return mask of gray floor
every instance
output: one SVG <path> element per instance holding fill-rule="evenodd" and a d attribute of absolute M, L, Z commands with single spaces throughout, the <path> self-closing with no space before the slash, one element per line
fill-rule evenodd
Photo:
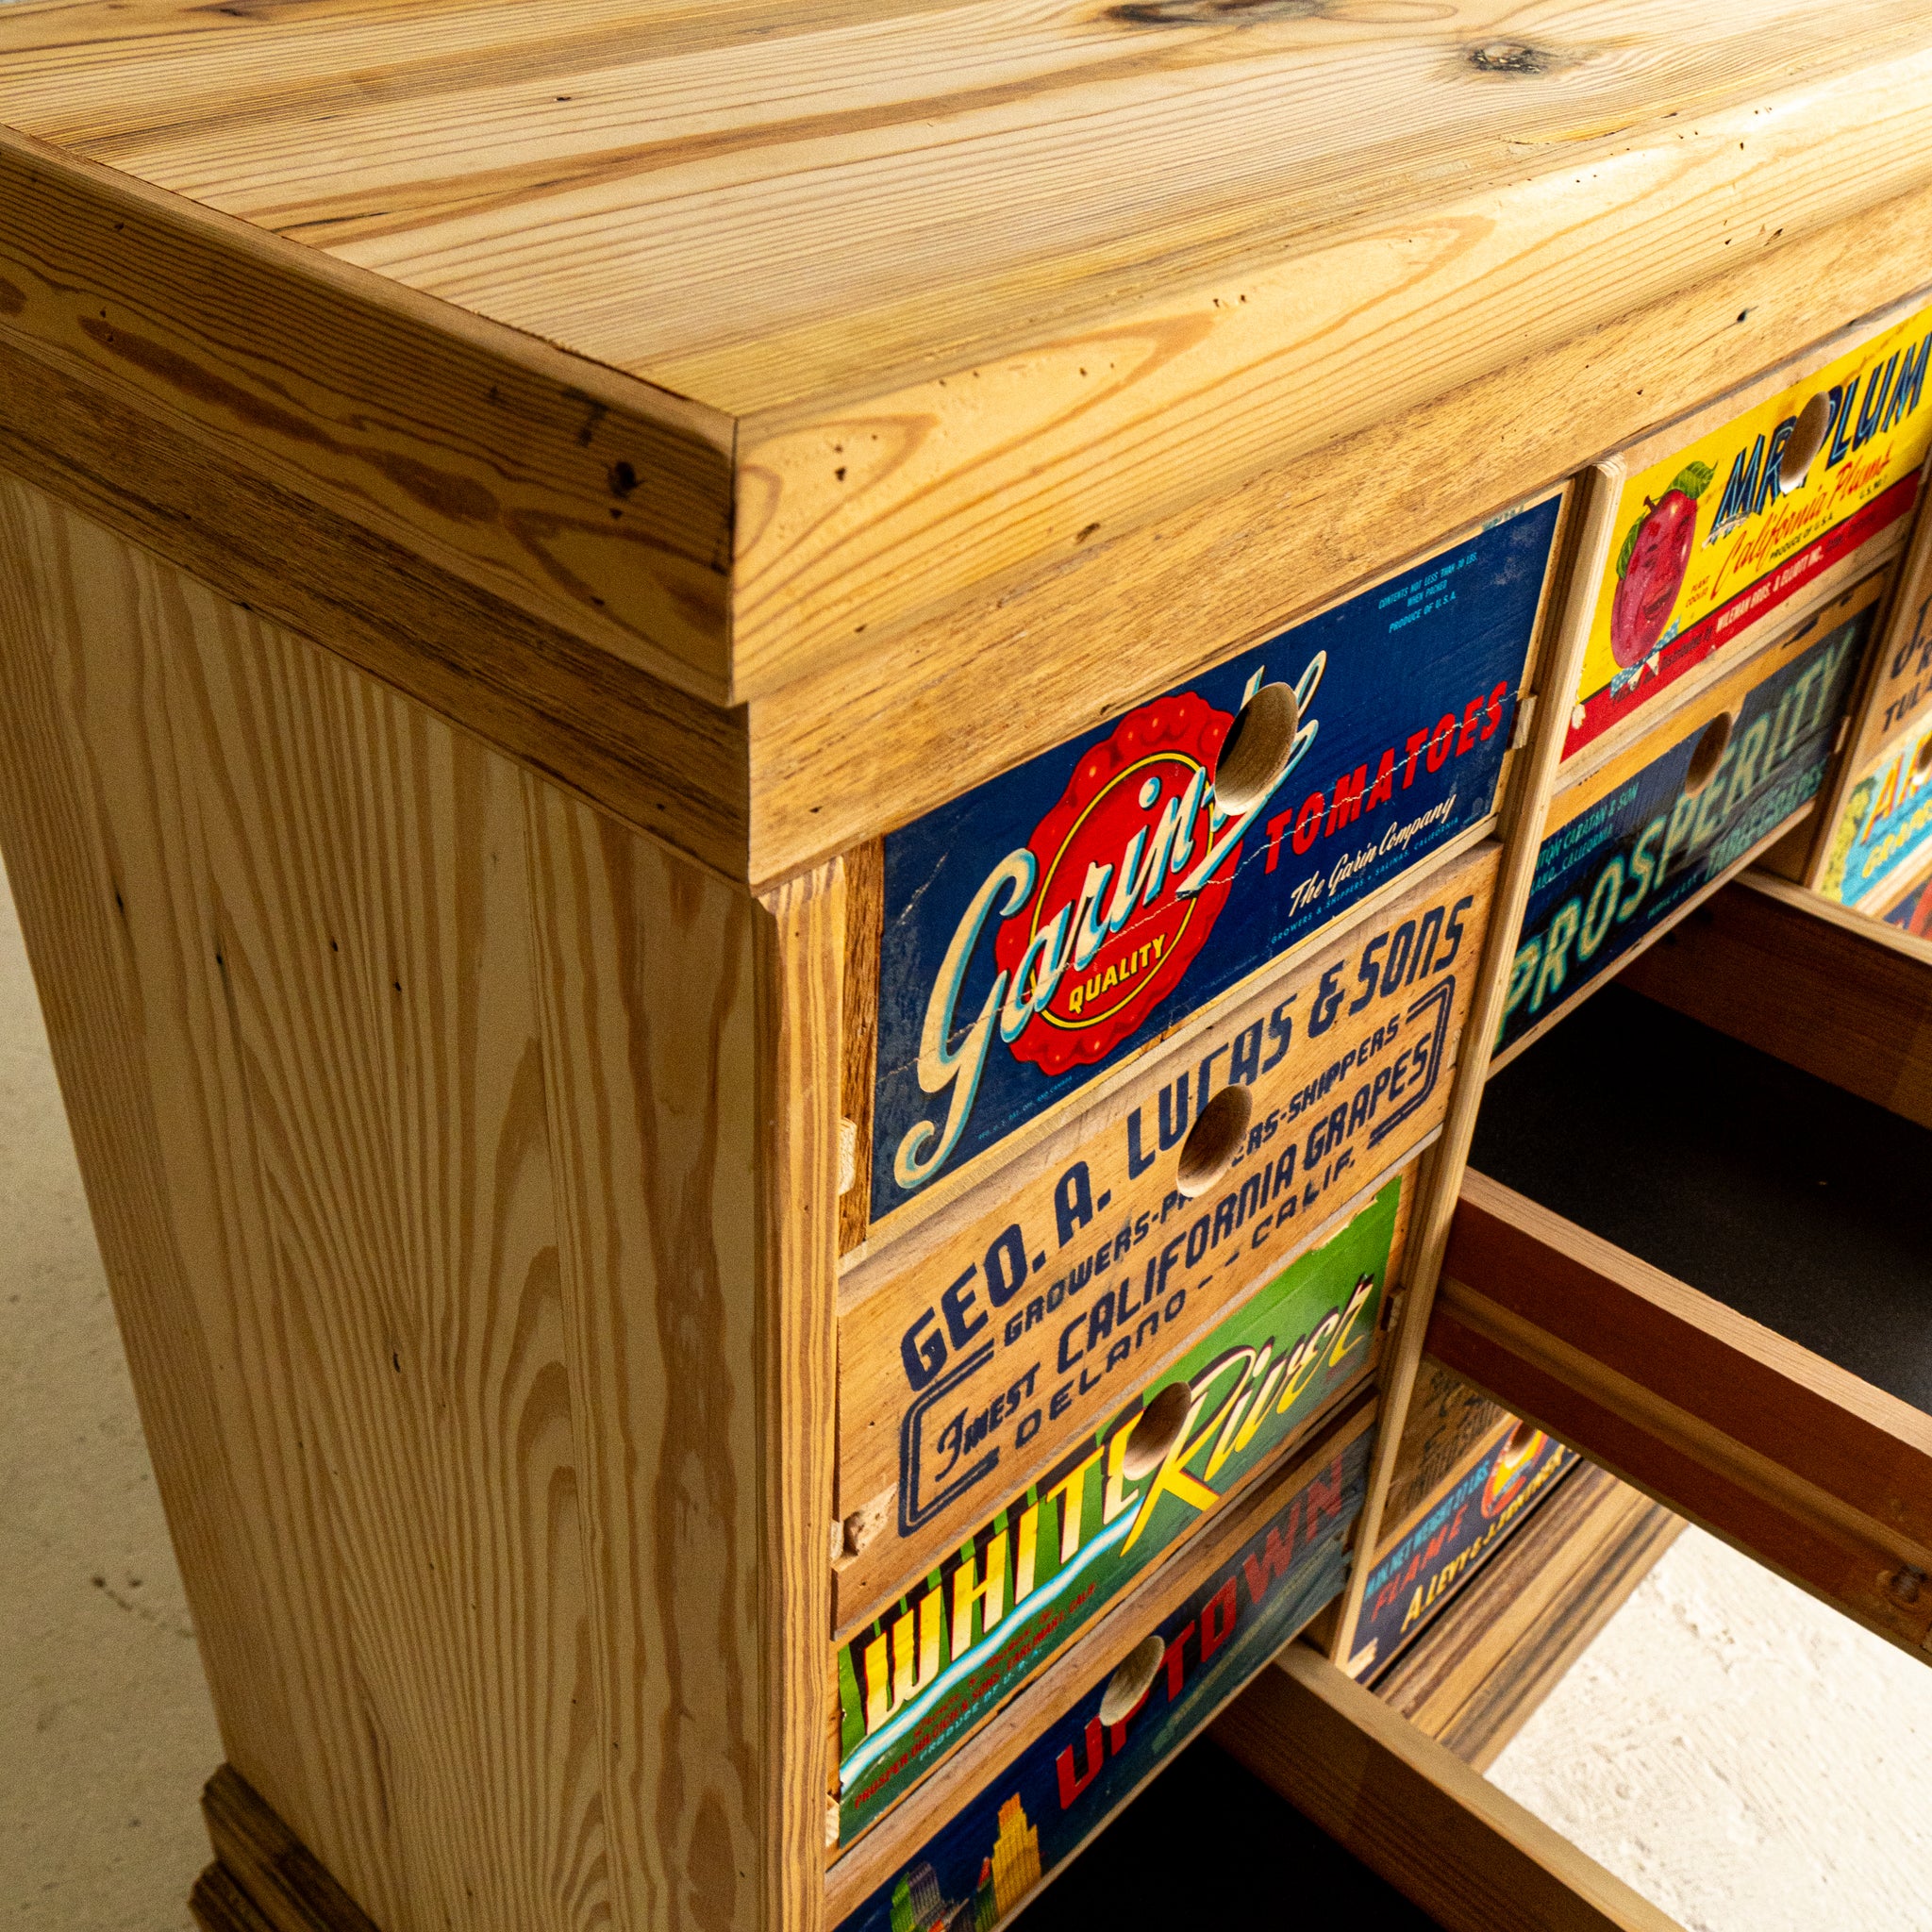
<path fill-rule="evenodd" d="M 209 1855 L 195 1806 L 200 1786 L 222 1756 L 194 1640 L 155 1487 L 9 897 L 0 891 L 0 1927 L 25 1932 L 188 1932 L 187 1889 Z"/>
<path fill-rule="evenodd" d="M 8 899 L 0 890 L 0 1927 L 8 1932 L 188 1932 L 185 1892 L 208 1855 L 194 1801 L 221 1752 Z M 1694 1532 L 1682 1539 L 1494 1769 L 1498 1782 L 1698 1932 L 1932 1932 L 1932 1674 Z"/>

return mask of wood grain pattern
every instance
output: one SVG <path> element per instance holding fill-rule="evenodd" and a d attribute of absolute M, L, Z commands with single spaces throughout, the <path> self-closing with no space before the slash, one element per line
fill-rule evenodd
<path fill-rule="evenodd" d="M 836 862 L 781 887 L 759 902 L 756 931 L 762 1142 L 759 1199 L 760 1434 L 758 1466 L 762 1527 L 758 1747 L 763 1762 L 761 1891 L 756 1924 L 774 1932 L 819 1932 L 825 1922 L 822 1890 L 813 1880 L 825 1845 L 825 1793 L 836 1765 L 824 1722 L 825 1633 L 833 1621 L 824 1527 L 832 1520 L 836 1291 L 840 1154 L 834 1069 L 840 1065 L 846 895 L 842 870 Z"/>
<path fill-rule="evenodd" d="M 1211 1734 L 1223 1747 L 1450 1932 L 1679 1932 L 1675 1923 L 1304 1643 L 1292 1645 L 1217 1721 Z"/>
<path fill-rule="evenodd" d="M 1585 1462 L 1573 1470 L 1444 1612 L 1372 1687 L 1375 1695 L 1424 1735 L 1439 1740 L 1474 1771 L 1485 1773 L 1645 1576 L 1684 1526 L 1680 1519 L 1600 1468 Z"/>
<path fill-rule="evenodd" d="M 603 0 L 575 0 L 541 33 L 500 6 L 208 16 L 178 0 L 111 14 L 94 0 L 36 0 L 0 23 L 0 118 L 17 127 L 20 326 L 224 441 L 236 411 L 203 383 L 185 398 L 175 355 L 209 373 L 188 276 L 153 271 L 151 249 L 210 244 L 235 285 L 224 308 L 271 325 L 230 344 L 262 449 L 314 491 L 544 608 L 729 702 L 762 696 L 981 588 L 1018 579 L 1501 369 L 1927 185 L 1932 51 L 1912 0 L 1860 0 L 1825 22 L 1803 0 L 1745 0 L 1708 21 L 1641 0 L 1603 0 L 1582 18 L 1536 0 L 1451 0 L 1425 20 L 1274 12 L 1232 25 L 1218 8 L 1062 11 L 1012 0 L 794 8 L 723 0 L 623 22 Z M 458 381 L 390 328 L 423 322 L 539 379 L 530 434 L 488 432 L 482 365 Z M 102 288 L 111 341 L 78 333 L 102 304 L 43 307 L 44 272 L 84 230 L 87 259 L 60 289 Z M 625 433 L 579 451 L 570 389 L 605 404 Z M 355 309 L 373 375 L 343 387 L 339 322 Z M 610 479 L 626 463 L 642 486 L 613 525 Z M 715 584 L 721 500 L 733 533 L 723 605 Z M 134 325 L 140 287 L 178 299 Z M 325 284 L 325 326 L 288 325 Z"/>
<path fill-rule="evenodd" d="M 1450 1368 L 1674 1509 L 1699 1522 L 1890 1639 L 1916 1651 L 1932 1632 L 1932 1592 L 1892 1587 L 1903 1569 L 1932 1570 L 1932 1417 L 1474 1172 L 1467 1174 L 1428 1348 Z"/>
<path fill-rule="evenodd" d="M 1373 1551 L 1380 1546 L 1385 1513 L 1475 1120 L 1505 1009 L 1510 968 L 1532 886 L 1542 826 L 1557 780 L 1568 719 L 1566 696 L 1576 690 L 1598 584 L 1615 541 L 1615 488 L 1599 473 L 1571 495 L 1557 536 L 1557 562 L 1546 582 L 1533 686 L 1536 703 L 1524 756 L 1513 770 L 1501 814 L 1504 852 L 1459 1065 L 1442 1132 L 1427 1164 L 1409 1253 L 1404 1304 L 1380 1369 L 1384 1424 L 1372 1461 L 1357 1547 Z M 1358 1619 L 1371 1564 L 1354 1564 L 1329 1640 L 1329 1656 L 1346 1651 Z"/>
<path fill-rule="evenodd" d="M 1231 647 L 1384 571 L 1412 545 L 1411 530 L 1457 528 L 1516 496 L 1526 475 L 1553 476 L 1731 381 L 1740 361 L 1782 356 L 1897 292 L 1896 262 L 1932 218 L 1930 192 L 1909 196 L 1454 391 L 1433 405 L 1274 468 L 1237 491 L 1109 541 L 1104 534 L 1037 576 L 870 645 L 862 659 L 815 665 L 776 698 L 731 710 L 704 704 L 564 628 L 540 620 L 192 436 L 188 425 L 11 349 L 0 326 L 0 438 L 8 466 L 241 601 L 297 628 L 600 806 L 732 877 L 769 882 L 855 843 L 1224 656 Z M 888 718 L 891 730 L 854 730 L 858 717 Z M 997 715 L 999 732 L 960 727 Z"/>
<path fill-rule="evenodd" d="M 0 337 L 52 361 L 64 375 L 154 415 L 224 456 L 686 691 L 723 701 L 731 682 L 722 651 L 729 547 L 732 428 L 714 414 L 443 304 L 429 301 L 19 133 L 20 116 L 1 113 Z M 118 87 L 142 61 L 116 64 Z M 0 75 L 15 71 L 0 42 Z"/>
<path fill-rule="evenodd" d="M 0 481 L 0 639 L 8 677 L 0 821 L 154 1451 L 232 1765 L 384 1929 L 815 1925 L 820 1855 L 837 1114 L 814 1070 L 836 1062 L 841 908 L 836 867 L 758 902 L 505 759 L 303 640 L 232 604 L 20 482 Z"/>
<path fill-rule="evenodd" d="M 396 543 L 194 441 L 184 431 L 15 348 L 0 327 L 0 465 L 228 596 L 297 631 L 593 803 L 730 877 L 743 878 L 749 863 L 748 752 L 742 718 L 712 707 L 428 562 Z"/>
<path fill-rule="evenodd" d="M 1799 890 L 1778 896 L 1741 880 L 1724 889 L 1621 975 L 1627 986 L 1703 1024 L 1926 1126 L 1932 1126 L 1932 945 Z M 1826 919 L 1814 907 L 1840 914 Z"/>
<path fill-rule="evenodd" d="M 847 891 L 840 1097 L 841 1118 L 853 1123 L 855 1158 L 852 1177 L 841 1199 L 840 1252 L 843 1254 L 865 1241 L 870 1220 L 874 1084 L 876 1071 L 877 998 L 883 915 L 884 866 L 882 843 L 875 839 L 854 850 L 844 858 Z"/>

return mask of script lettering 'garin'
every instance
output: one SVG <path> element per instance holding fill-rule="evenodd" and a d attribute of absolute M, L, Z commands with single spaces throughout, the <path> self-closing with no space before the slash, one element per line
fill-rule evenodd
<path fill-rule="evenodd" d="M 974 895 L 946 951 L 924 1012 L 917 1071 L 920 1087 L 930 1095 L 952 1090 L 943 1130 L 919 1121 L 904 1135 L 894 1157 L 894 1178 L 908 1190 L 928 1180 L 952 1152 L 971 1112 L 995 1029 L 1013 1055 L 1053 1074 L 1103 1058 L 1177 983 L 1212 931 L 1241 861 L 1241 841 L 1314 741 L 1318 726 L 1307 711 L 1326 663 L 1325 651 L 1311 658 L 1295 686 L 1296 736 L 1265 789 L 1230 818 L 1216 803 L 1211 771 L 1235 719 L 1192 692 L 1171 693 L 1124 716 L 1109 738 L 1080 759 L 1065 791 L 1027 841 L 998 862 Z M 989 919 L 998 916 L 993 953 L 1000 969 L 977 1015 L 962 1022 L 956 1010 L 959 991 Z M 1264 674 L 1257 671 L 1243 700 L 1259 689 Z"/>

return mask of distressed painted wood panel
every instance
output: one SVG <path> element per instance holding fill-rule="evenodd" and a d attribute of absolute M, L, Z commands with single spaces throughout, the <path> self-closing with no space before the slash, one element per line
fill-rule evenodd
<path fill-rule="evenodd" d="M 1848 331 L 1624 452 L 1604 468 L 1617 486 L 1617 552 L 1594 590 L 1591 627 L 1564 755 L 1580 769 L 1642 733 L 1730 663 L 1873 572 L 1908 534 L 1932 431 L 1924 383 L 1932 356 L 1932 311 L 1914 299 Z"/>
<path fill-rule="evenodd" d="M 995 1175 L 951 1212 L 849 1273 L 841 1285 L 838 1497 L 841 1516 L 861 1512 L 880 1524 L 856 1570 L 841 1580 L 864 1595 L 899 1583 L 981 1519 L 991 1502 L 1044 1468 L 1313 1241 L 1336 1215 L 1433 1136 L 1446 1108 L 1459 1058 L 1474 963 L 1480 956 L 1498 853 L 1482 845 L 1247 1002 L 1185 1052 L 1169 1055 L 1027 1161 L 1023 1175 Z M 1188 1173 L 1189 1136 L 1219 1145 L 1220 1162 Z"/>

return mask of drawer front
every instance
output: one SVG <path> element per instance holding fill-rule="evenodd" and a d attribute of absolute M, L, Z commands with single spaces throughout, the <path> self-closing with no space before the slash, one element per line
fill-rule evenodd
<path fill-rule="evenodd" d="M 956 1175 L 1020 1129 L 1491 814 L 1538 614 L 1561 498 L 1554 494 L 1146 704 L 885 837 L 870 1157 L 870 1217 L 875 1229 L 939 1178 Z M 1247 735 L 1241 789 L 1222 772 L 1229 815 L 1222 817 L 1214 788 L 1223 745 L 1248 698 L 1266 685 L 1275 708 Z"/>
<path fill-rule="evenodd" d="M 1487 1434 L 1477 1453 L 1442 1485 L 1377 1560 L 1370 1574 L 1348 1650 L 1348 1672 L 1358 1677 L 1372 1677 L 1393 1661 L 1500 1547 L 1578 1459 L 1574 1450 L 1507 1413 Z"/>
<path fill-rule="evenodd" d="M 839 1786 L 841 1843 L 849 1843 L 1054 1658 L 1136 1579 L 1185 1542 L 1372 1374 L 1383 1295 L 1399 1267 L 1409 1191 L 1397 1176 L 1343 1229 L 1292 1265 L 1123 1410 L 983 1524 L 916 1587 L 835 1648 L 841 1713 Z"/>
<path fill-rule="evenodd" d="M 1000 1176 L 847 1274 L 839 1326 L 838 1510 L 868 1536 L 863 1589 L 883 1597 L 972 1531 L 999 1501 L 1049 1466 L 1305 1246 L 1324 1221 L 1409 1155 L 1442 1121 L 1498 864 L 1488 843 L 1448 863 L 1416 891 L 1370 917 L 1337 945 L 1286 974 L 1028 1157 L 1024 1178 Z M 1217 1137 L 1225 1171 L 1182 1169 Z"/>
<path fill-rule="evenodd" d="M 1887 583 L 1882 570 L 1665 718 L 1632 748 L 1557 794 L 1551 807 L 1507 997 L 1498 1054 L 1513 1049 L 1552 1019 L 1704 890 L 1813 800 L 1821 789 Z"/>
<path fill-rule="evenodd" d="M 1869 764 L 1879 748 L 1932 712 L 1932 516 L 1920 515 L 1909 556 L 1902 565 L 1896 596 L 1890 611 L 1868 690 L 1862 699 L 1859 724 L 1853 745 L 1853 761 L 1861 768 Z"/>
<path fill-rule="evenodd" d="M 1340 1591 L 1347 1574 L 1346 1537 L 1364 1498 L 1370 1436 L 1364 1431 L 1270 1506 L 1253 1532 L 1172 1610 L 1137 1631 L 1131 1660 L 1152 1674 L 1139 1700 L 1116 1716 L 1116 1669 L 1096 1675 L 1051 1715 L 925 1839 L 887 1868 L 890 1874 L 839 1923 L 849 1932 L 905 1932 L 905 1928 L 962 1924 L 980 1929 L 1002 1922 Z M 1077 1650 L 1061 1668 L 1078 1674 Z M 834 1866 L 834 1911 L 841 1898 Z"/>
<path fill-rule="evenodd" d="M 1600 585 L 1564 755 L 1573 758 L 1638 717 L 1669 707 L 1678 683 L 1720 651 L 1748 649 L 1799 608 L 1869 570 L 1902 541 L 1932 438 L 1927 363 L 1932 357 L 1932 310 L 1922 310 L 1823 347 L 1816 358 L 1645 442 L 1620 459 L 1619 545 Z"/>
<path fill-rule="evenodd" d="M 1836 824 L 1824 835 L 1818 889 L 1827 898 L 1860 910 L 1877 911 L 1886 907 L 1932 858 L 1932 706 L 1885 749 L 1854 774 Z"/>

